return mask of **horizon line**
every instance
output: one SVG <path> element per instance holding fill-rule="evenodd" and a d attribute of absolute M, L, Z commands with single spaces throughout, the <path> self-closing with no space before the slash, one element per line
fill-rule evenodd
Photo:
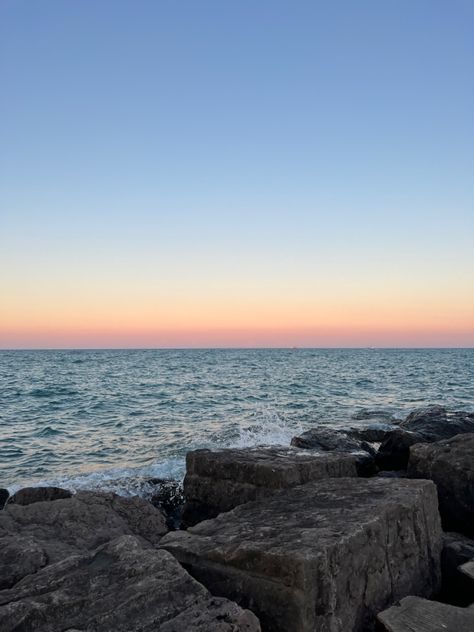
<path fill-rule="evenodd" d="M 171 347 L 164 346 L 150 347 L 146 346 L 120 347 L 22 347 L 0 348 L 0 352 L 4 351 L 8 352 L 13 351 L 139 351 L 155 351 L 162 350 L 166 351 L 219 350 L 473 350 L 474 346 L 378 346 L 374 345 L 342 346 L 314 346 L 292 345 L 290 346 L 219 346 L 215 347 L 211 346 L 169 346 Z"/>

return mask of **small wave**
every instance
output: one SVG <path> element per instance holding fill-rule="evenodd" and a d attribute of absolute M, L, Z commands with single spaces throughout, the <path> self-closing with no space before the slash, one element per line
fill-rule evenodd
<path fill-rule="evenodd" d="M 78 391 L 69 389 L 64 387 L 48 387 L 44 388 L 37 388 L 30 391 L 29 395 L 36 398 L 46 398 L 65 395 L 74 395 L 78 394 Z"/>
<path fill-rule="evenodd" d="M 55 436 L 63 434 L 60 430 L 53 428 L 51 426 L 47 426 L 38 432 L 36 436 L 41 437 L 48 437 Z"/>
<path fill-rule="evenodd" d="M 71 476 L 64 476 L 30 483 L 31 486 L 58 486 L 74 492 L 85 490 L 90 491 L 111 492 L 127 497 L 137 495 L 147 499 L 155 489 L 155 484 L 150 481 L 156 479 L 182 481 L 185 471 L 185 462 L 184 458 L 175 457 L 161 462 L 138 468 L 131 467 L 113 468 L 83 473 Z M 9 488 L 11 494 L 26 485 L 14 485 Z"/>
<path fill-rule="evenodd" d="M 251 425 L 240 427 L 238 438 L 231 442 L 230 447 L 251 447 L 261 445 L 283 445 L 288 446 L 293 438 L 301 429 L 299 425 L 291 424 L 271 409 L 261 409 L 258 414 L 259 419 L 257 423 Z"/>

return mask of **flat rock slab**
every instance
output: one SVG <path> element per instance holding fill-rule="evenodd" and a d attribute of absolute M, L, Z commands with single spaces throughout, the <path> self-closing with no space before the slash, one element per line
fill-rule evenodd
<path fill-rule="evenodd" d="M 348 454 L 317 454 L 293 448 L 275 447 L 260 447 L 243 449 L 199 450 L 188 452 L 186 458 L 186 475 L 184 481 L 184 493 L 186 498 L 183 519 L 186 524 L 195 524 L 204 519 L 212 518 L 241 504 L 266 497 L 276 490 L 293 487 L 310 481 L 333 477 L 345 477 L 356 476 L 356 456 Z"/>
<path fill-rule="evenodd" d="M 57 562 L 75 553 L 92 550 L 108 541 L 122 535 L 138 535 L 153 545 L 157 545 L 160 539 L 167 531 L 164 513 L 139 497 L 125 498 L 112 494 L 98 494 L 90 492 L 79 492 L 71 498 L 21 505 L 8 503 L 0 515 L 0 544 L 1 558 L 0 589 L 9 588 L 28 574 L 36 572 L 47 564 Z"/>
<path fill-rule="evenodd" d="M 279 492 L 260 501 L 250 502 L 185 531 L 168 533 L 159 544 L 173 553 L 186 568 L 214 594 L 227 597 L 254 611 L 267 632 L 366 632 L 374 628 L 376 614 L 395 601 L 409 594 L 431 596 L 440 586 L 440 570 L 441 530 L 435 485 L 431 482 L 402 479 L 379 479 L 342 478 L 322 480 Z"/>
<path fill-rule="evenodd" d="M 431 479 L 436 483 L 438 490 L 440 511 L 444 528 L 461 532 L 474 539 L 474 433 L 458 435 L 449 439 L 429 444 L 417 444 L 410 448 L 410 455 L 408 467 L 408 473 L 410 477 Z"/>
<path fill-rule="evenodd" d="M 13 589 L 0 591 L 0 632 L 79 630 L 83 632 L 207 632 L 260 632 L 260 627 L 256 616 L 226 599 L 212 597 L 204 587 L 191 577 L 169 553 L 157 550 L 139 538 L 132 536 L 122 536 L 100 547 L 93 552 L 78 554 L 46 567 L 22 580 Z"/>
<path fill-rule="evenodd" d="M 474 609 L 461 608 L 412 596 L 409 596 L 401 600 L 400 604 L 392 607 L 378 615 L 379 620 L 388 632 L 472 632 L 474 628 Z"/>

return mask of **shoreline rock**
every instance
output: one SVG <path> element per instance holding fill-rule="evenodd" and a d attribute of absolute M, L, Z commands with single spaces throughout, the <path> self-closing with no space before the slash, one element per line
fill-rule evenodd
<path fill-rule="evenodd" d="M 316 454 L 310 451 L 279 447 L 261 447 L 245 449 L 197 450 L 189 452 L 186 459 L 187 471 L 184 481 L 184 492 L 186 499 L 183 512 L 183 520 L 188 526 L 216 516 L 246 502 L 264 498 L 278 490 L 297 486 L 311 481 L 325 478 L 357 475 L 356 466 L 357 459 L 354 455 L 330 453 Z"/>
<path fill-rule="evenodd" d="M 34 630 L 40 632 L 76 628 L 82 630 L 99 630 L 103 632 L 157 632 L 203 632 L 260 632 L 260 626 L 255 615 L 224 598 L 215 598 L 182 568 L 173 556 L 163 550 L 157 550 L 136 536 L 124 535 L 105 544 L 93 551 L 80 553 L 48 566 L 25 578 L 11 589 L 0 592 L 0 631 Z"/>
<path fill-rule="evenodd" d="M 449 439 L 433 443 L 420 443 L 411 447 L 408 468 L 408 475 L 412 478 L 421 478 L 433 480 L 438 488 L 439 506 L 443 527 L 447 530 L 457 531 L 474 539 L 474 433 L 458 435 Z"/>
<path fill-rule="evenodd" d="M 405 632 L 409 630 L 415 632 L 472 632 L 474 628 L 474 609 L 462 608 L 433 601 L 414 596 L 408 596 L 392 607 L 379 614 L 378 618 L 387 632 Z"/>
<path fill-rule="evenodd" d="M 312 632 L 316 630 L 367 632 L 374 629 L 376 614 L 396 600 L 413 593 L 429 597 L 438 591 L 440 583 L 441 526 L 437 506 L 436 488 L 432 482 L 403 479 L 384 479 L 340 478 L 322 480 L 279 492 L 260 501 L 247 503 L 185 531 L 168 533 L 160 542 L 160 546 L 173 553 L 189 572 L 213 593 L 232 599 L 255 612 L 265 630 L 280 632 Z"/>

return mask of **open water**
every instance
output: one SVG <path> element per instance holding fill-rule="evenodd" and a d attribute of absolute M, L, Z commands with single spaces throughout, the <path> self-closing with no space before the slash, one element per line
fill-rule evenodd
<path fill-rule="evenodd" d="M 185 452 L 196 447 L 245 446 L 260 444 L 287 444 L 296 432 L 320 423 L 343 427 L 367 423 L 352 417 L 364 416 L 362 410 L 380 410 L 401 418 L 414 408 L 433 403 L 443 404 L 453 409 L 474 411 L 474 349 L 407 350 L 389 349 L 250 349 L 246 350 L 136 350 L 0 351 L 0 486 L 12 490 L 28 484 L 49 483 L 70 487 L 111 489 L 123 494 L 140 492 L 142 481 L 148 477 L 182 478 Z"/>

